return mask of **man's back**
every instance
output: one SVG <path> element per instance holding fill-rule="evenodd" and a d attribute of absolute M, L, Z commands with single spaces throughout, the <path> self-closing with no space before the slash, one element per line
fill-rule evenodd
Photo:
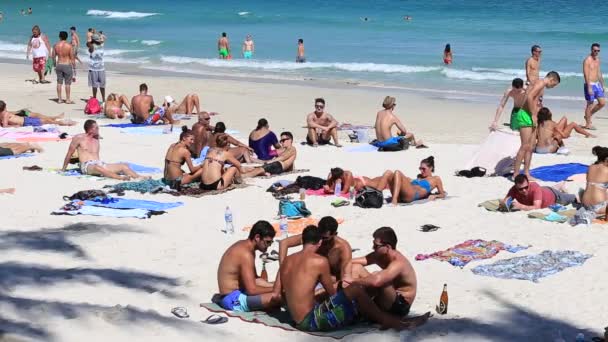
<path fill-rule="evenodd" d="M 380 141 L 384 141 L 391 138 L 391 133 L 390 129 L 395 122 L 395 118 L 393 113 L 388 110 L 382 110 L 377 113 L 377 115 L 375 123 L 376 139 Z"/>
<path fill-rule="evenodd" d="M 62 40 L 55 45 L 55 52 L 58 58 L 58 64 L 71 64 L 73 51 L 72 45 L 66 42 L 68 41 Z"/>
<path fill-rule="evenodd" d="M 314 296 L 314 289 L 321 276 L 324 265 L 328 269 L 329 267 L 327 259 L 314 253 L 307 253 L 300 251 L 289 256 L 281 263 L 280 272 L 281 281 L 285 300 L 292 317 L 296 322 L 301 322 L 315 305 Z"/>
<path fill-rule="evenodd" d="M 244 241 L 238 241 L 226 250 L 221 259 L 219 264 L 217 273 L 218 285 L 221 294 L 227 294 L 240 288 L 239 279 L 239 272 L 241 261 L 246 255 L 247 252 L 243 245 Z"/>
<path fill-rule="evenodd" d="M 149 95 L 140 94 L 132 97 L 132 109 L 134 113 L 138 116 L 146 118 L 149 114 L 152 107 L 153 101 L 153 97 Z"/>

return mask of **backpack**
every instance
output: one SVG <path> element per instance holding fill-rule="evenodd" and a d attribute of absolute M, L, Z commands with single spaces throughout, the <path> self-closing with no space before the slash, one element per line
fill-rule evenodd
<path fill-rule="evenodd" d="M 318 177 L 310 176 L 298 176 L 295 182 L 300 188 L 318 190 L 322 188 L 326 184 L 326 180 L 323 179 Z"/>
<path fill-rule="evenodd" d="M 381 208 L 384 202 L 384 198 L 382 192 L 374 188 L 368 187 L 366 186 L 358 192 L 356 196 L 354 205 L 358 206 L 362 208 Z"/>
<path fill-rule="evenodd" d="M 287 218 L 300 217 L 306 217 L 311 215 L 311 213 L 306 207 L 305 202 L 301 201 L 292 201 L 288 199 L 281 199 L 279 205 L 279 216 L 284 214 Z"/>
<path fill-rule="evenodd" d="M 102 109 L 100 104 L 98 100 L 96 98 L 92 97 L 87 101 L 85 108 L 84 109 L 84 113 L 86 114 L 93 115 L 102 113 Z"/>

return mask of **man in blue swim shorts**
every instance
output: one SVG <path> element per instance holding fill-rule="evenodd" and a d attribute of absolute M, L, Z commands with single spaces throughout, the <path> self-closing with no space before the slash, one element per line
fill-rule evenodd
<path fill-rule="evenodd" d="M 397 104 L 395 97 L 390 96 L 386 96 L 382 105 L 384 109 L 379 111 L 377 114 L 375 124 L 376 138 L 377 142 L 373 145 L 384 149 L 389 145 L 402 146 L 401 149 L 405 149 L 407 145 L 403 144 L 399 145 L 400 140 L 403 138 L 410 142 L 418 148 L 426 148 L 427 146 L 420 140 L 416 140 L 413 133 L 411 131 L 407 131 L 405 127 L 398 117 L 393 112 Z M 391 130 L 394 125 L 399 131 L 399 137 L 393 137 L 391 131 Z M 390 148 L 385 151 L 395 151 L 400 149 L 390 149 Z"/>
<path fill-rule="evenodd" d="M 599 56 L 600 50 L 600 44 L 594 42 L 591 46 L 591 51 L 590 55 L 586 57 L 583 63 L 583 73 L 585 82 L 584 87 L 584 94 L 587 104 L 585 111 L 585 129 L 595 130 L 595 128 L 592 124 L 592 115 L 605 106 L 604 83 L 603 77 L 600 68 L 600 60 Z"/>
<path fill-rule="evenodd" d="M 260 220 L 254 224 L 250 231 L 248 239 L 238 241 L 228 248 L 220 260 L 217 273 L 218 279 L 219 294 L 213 296 L 212 301 L 227 310 L 245 312 L 252 311 L 267 310 L 280 305 L 280 294 L 278 288 L 275 292 L 273 288 L 276 285 L 258 277 L 255 266 L 255 251 L 265 253 L 273 242 L 275 231 L 270 223 Z"/>
<path fill-rule="evenodd" d="M 38 113 L 34 113 L 26 110 L 22 110 L 17 112 L 12 112 L 7 110 L 6 102 L 0 100 L 0 126 L 5 127 L 12 127 L 41 126 L 45 124 L 52 124 L 64 126 L 71 126 L 76 123 L 72 121 L 63 121 L 63 114 L 55 117 L 48 117 Z"/>
<path fill-rule="evenodd" d="M 346 326 L 356 324 L 362 316 L 378 323 L 384 328 L 389 328 L 400 330 L 411 328 L 423 324 L 428 319 L 428 315 L 423 316 L 420 320 L 409 322 L 403 322 L 398 318 L 382 311 L 370 298 L 361 286 L 353 285 L 343 289 L 339 286 L 337 291 L 333 286 L 328 259 L 316 253 L 322 243 L 321 235 L 316 226 L 310 225 L 304 229 L 302 236 L 303 248 L 300 252 L 287 256 L 281 264 L 280 270 L 280 281 L 287 306 L 297 329 L 304 331 L 326 331 L 337 330 Z M 315 301 L 315 288 L 319 281 L 325 290 L 328 298 L 321 302 Z"/>

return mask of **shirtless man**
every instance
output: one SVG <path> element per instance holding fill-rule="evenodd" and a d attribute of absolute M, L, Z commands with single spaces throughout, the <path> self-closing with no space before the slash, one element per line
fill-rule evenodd
<path fill-rule="evenodd" d="M 592 115 L 605 106 L 606 102 L 604 92 L 604 82 L 600 67 L 600 60 L 599 56 L 600 50 L 600 44 L 594 42 L 591 47 L 591 52 L 589 56 L 587 56 L 583 62 L 584 86 L 584 93 L 587 104 L 585 110 L 585 125 L 583 128 L 594 130 L 596 129 L 592 124 Z M 597 100 L 597 104 L 594 104 L 595 100 Z"/>
<path fill-rule="evenodd" d="M 407 316 L 415 299 L 417 290 L 417 280 L 415 271 L 407 258 L 396 249 L 397 237 L 393 229 L 389 227 L 382 227 L 373 232 L 373 252 L 363 257 L 355 258 L 346 266 L 344 282 L 348 284 L 362 286 L 374 293 L 374 301 L 382 310 L 400 318 Z M 382 270 L 372 273 L 368 272 L 364 267 L 368 265 L 378 265 Z"/>
<path fill-rule="evenodd" d="M 329 261 L 325 257 L 318 255 L 318 250 L 321 246 L 321 235 L 315 226 L 307 226 L 302 233 L 303 247 L 301 251 L 286 257 L 279 270 L 280 276 L 279 280 L 286 304 L 297 329 L 304 331 L 325 331 L 339 329 L 357 322 L 360 314 L 375 322 L 379 323 L 383 328 L 391 328 L 399 330 L 410 328 L 422 324 L 428 319 L 428 315 L 420 322 L 413 324 L 400 321 L 400 319 L 385 313 L 370 299 L 362 287 L 354 284 L 343 289 L 335 290 L 331 277 Z M 320 303 L 315 301 L 315 289 L 320 281 L 328 296 L 324 302 Z"/>
<path fill-rule="evenodd" d="M 382 105 L 384 109 L 378 112 L 375 123 L 376 138 L 378 141 L 377 147 L 382 148 L 384 143 L 397 143 L 401 140 L 406 140 L 414 143 L 417 148 L 421 148 L 426 147 L 422 141 L 416 141 L 412 132 L 408 132 L 400 120 L 393 112 L 396 105 L 396 99 L 390 96 L 386 96 Z M 391 129 L 394 125 L 399 129 L 398 137 L 393 137 L 391 133 Z"/>
<path fill-rule="evenodd" d="M 248 34 L 246 37 L 245 41 L 243 42 L 242 51 L 244 59 L 251 59 L 253 55 L 255 47 L 252 38 L 252 36 Z"/>
<path fill-rule="evenodd" d="M 34 143 L 0 143 L 0 157 L 11 156 L 17 155 L 24 154 L 28 152 L 39 152 L 39 153 L 43 152 L 43 148 L 39 145 Z"/>
<path fill-rule="evenodd" d="M 263 253 L 270 247 L 276 233 L 270 222 L 260 220 L 254 224 L 247 239 L 238 241 L 228 248 L 221 258 L 218 268 L 217 275 L 219 295 L 215 295 L 212 301 L 227 310 L 243 312 L 267 310 L 280 304 L 280 294 L 278 288 L 273 294 L 273 283 L 268 282 L 257 276 L 255 265 L 255 252 L 259 251 Z"/>
<path fill-rule="evenodd" d="M 71 44 L 73 48 L 74 52 L 74 57 L 81 65 L 82 63 L 78 56 L 78 52 L 80 44 L 80 40 L 78 35 L 74 26 L 73 25 L 70 29 L 71 35 Z"/>
<path fill-rule="evenodd" d="M 352 260 L 352 250 L 350 244 L 344 239 L 337 236 L 338 223 L 336 219 L 330 216 L 325 216 L 318 223 L 318 230 L 322 240 L 321 246 L 318 249 L 316 253 L 328 259 L 333 284 L 343 279 L 343 273 L 347 265 Z M 302 234 L 287 237 L 279 241 L 279 263 L 282 264 L 287 254 L 289 248 L 302 245 Z"/>
<path fill-rule="evenodd" d="M 52 57 L 55 63 L 55 68 L 57 76 L 57 84 L 56 88 L 58 97 L 57 102 L 62 104 L 61 88 L 65 81 L 65 91 L 66 95 L 65 104 L 71 104 L 75 103 L 70 98 L 71 85 L 73 76 L 73 68 L 75 68 L 74 50 L 72 45 L 67 42 L 68 35 L 66 31 L 61 31 L 59 34 L 60 41 L 55 44 L 52 53 Z"/>
<path fill-rule="evenodd" d="M 192 153 L 193 157 L 197 158 L 204 157 L 209 147 L 210 139 L 213 129 L 214 128 L 210 125 L 211 115 L 207 112 L 203 111 L 198 113 L 198 122 L 192 125 L 192 130 L 194 137 L 194 141 Z"/>
<path fill-rule="evenodd" d="M 555 88 L 560 82 L 560 77 L 558 73 L 554 71 L 550 71 L 544 79 L 538 79 L 529 85 L 526 94 L 526 99 L 522 108 L 512 115 L 511 122 L 511 128 L 520 132 L 521 145 L 515 159 L 513 179 L 520 173 L 520 168 L 523 160 L 524 166 L 524 173 L 528 178 L 533 179 L 529 172 L 533 149 L 535 144 L 536 134 L 537 116 L 541 106 L 541 99 L 544 93 L 545 88 Z"/>
<path fill-rule="evenodd" d="M 227 59 L 230 55 L 230 50 L 229 41 L 225 32 L 224 31 L 218 41 L 218 48 L 219 58 L 222 59 Z"/>
<path fill-rule="evenodd" d="M 264 175 L 275 175 L 294 170 L 294 165 L 297 155 L 297 151 L 293 143 L 293 135 L 289 132 L 281 132 L 280 139 L 281 149 L 278 150 L 278 156 L 265 162 L 263 166 L 254 168 L 251 170 L 243 173 L 243 177 L 252 177 Z"/>
<path fill-rule="evenodd" d="M 490 130 L 494 131 L 498 129 L 497 125 L 501 115 L 510 97 L 513 99 L 513 108 L 511 112 L 511 121 L 514 114 L 518 112 L 521 107 L 523 106 L 526 99 L 526 91 L 524 88 L 524 84 L 523 80 L 519 78 L 513 79 L 511 87 L 506 90 L 496 111 L 496 114 L 494 120 L 490 126 Z M 512 127 L 512 124 L 509 125 Z"/>
<path fill-rule="evenodd" d="M 62 168 L 62 171 L 65 171 L 74 153 L 78 151 L 78 157 L 80 165 L 80 170 L 83 175 L 93 175 L 122 180 L 127 180 L 133 178 L 144 178 L 132 170 L 127 164 L 123 163 L 108 164 L 100 160 L 99 154 L 100 146 L 99 139 L 100 139 L 98 126 L 95 120 L 90 119 L 85 121 L 84 126 L 85 133 L 74 136 L 66 154 Z"/>
<path fill-rule="evenodd" d="M 307 122 L 308 132 L 306 140 L 311 145 L 316 148 L 319 144 L 324 145 L 329 143 L 332 137 L 336 147 L 342 147 L 338 141 L 338 136 L 337 127 L 338 123 L 332 115 L 324 111 L 325 105 L 325 100 L 322 98 L 315 98 L 315 110 L 307 115 Z"/>
<path fill-rule="evenodd" d="M 34 113 L 28 110 L 23 109 L 16 112 L 11 112 L 6 109 L 6 103 L 0 99 L 0 126 L 5 127 L 22 127 L 31 126 L 36 127 L 45 124 L 53 124 L 63 126 L 73 126 L 75 123 L 71 121 L 63 121 L 63 114 L 58 115 L 53 117 L 45 116 L 39 113 Z"/>
<path fill-rule="evenodd" d="M 303 39 L 298 39 L 297 52 L 296 63 L 305 63 L 306 61 L 305 54 L 304 43 Z"/>
<path fill-rule="evenodd" d="M 26 59 L 29 59 L 30 52 L 32 53 L 33 61 L 32 67 L 34 71 L 38 74 L 39 78 L 39 83 L 50 83 L 50 81 L 45 80 L 44 75 L 44 71 L 46 63 L 46 59 L 50 56 L 49 55 L 51 48 L 48 38 L 45 34 L 42 34 L 40 29 L 38 25 L 34 25 L 32 29 L 32 35 L 29 42 L 27 46 Z"/>
<path fill-rule="evenodd" d="M 200 110 L 200 101 L 198 95 L 193 93 L 193 94 L 187 94 L 179 105 L 171 96 L 166 96 L 163 105 L 164 109 L 173 115 L 177 113 L 182 114 L 186 114 L 190 115 L 194 113 L 198 113 Z"/>
<path fill-rule="evenodd" d="M 143 82 L 139 87 L 140 94 L 133 97 L 131 101 L 131 108 L 133 117 L 132 121 L 135 123 L 156 124 L 160 120 L 166 118 L 166 121 L 171 124 L 176 124 L 177 122 L 172 119 L 171 113 L 167 111 L 162 107 L 155 106 L 153 97 L 148 94 L 148 86 Z"/>
<path fill-rule="evenodd" d="M 541 47 L 538 45 L 533 45 L 531 48 L 531 57 L 528 58 L 525 63 L 526 75 L 526 87 L 532 83 L 539 79 L 540 63 L 540 59 L 542 51 Z"/>

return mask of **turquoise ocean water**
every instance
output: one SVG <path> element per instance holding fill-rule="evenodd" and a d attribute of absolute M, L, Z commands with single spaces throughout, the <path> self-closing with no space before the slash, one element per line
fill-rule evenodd
<path fill-rule="evenodd" d="M 533 44 L 540 44 L 543 49 L 542 71 L 557 70 L 562 76 L 562 84 L 550 94 L 566 101 L 581 101 L 582 83 L 582 60 L 588 54 L 591 42 L 608 43 L 608 7 L 603 1 L 503 1 L 459 0 L 413 1 L 380 0 L 372 1 L 317 0 L 301 1 L 170 1 L 164 0 L 130 1 L 106 0 L 93 5 L 77 1 L 56 0 L 52 1 L 4 1 L 0 5 L 5 18 L 0 25 L 0 58 L 22 59 L 32 25 L 37 24 L 55 41 L 58 32 L 75 25 L 83 38 L 88 27 L 95 27 L 107 34 L 106 54 L 108 62 L 130 63 L 135 68 L 147 68 L 195 73 L 211 72 L 234 75 L 259 74 L 291 78 L 307 77 L 369 82 L 375 84 L 442 90 L 444 94 L 469 97 L 500 93 L 514 77 L 524 75 L 523 66 Z M 234 60 L 226 62 L 216 60 L 216 42 L 221 32 L 227 32 L 232 44 Z M 241 60 L 240 47 L 246 34 L 253 34 L 257 52 L 253 61 Z M 304 38 L 308 64 L 294 64 L 297 38 Z M 451 43 L 455 63 L 449 67 L 442 66 L 442 52 L 446 43 Z M 32 6 L 34 13 L 30 16 L 20 16 L 19 9 Z M 404 14 L 413 17 L 409 23 L 403 20 Z"/>

